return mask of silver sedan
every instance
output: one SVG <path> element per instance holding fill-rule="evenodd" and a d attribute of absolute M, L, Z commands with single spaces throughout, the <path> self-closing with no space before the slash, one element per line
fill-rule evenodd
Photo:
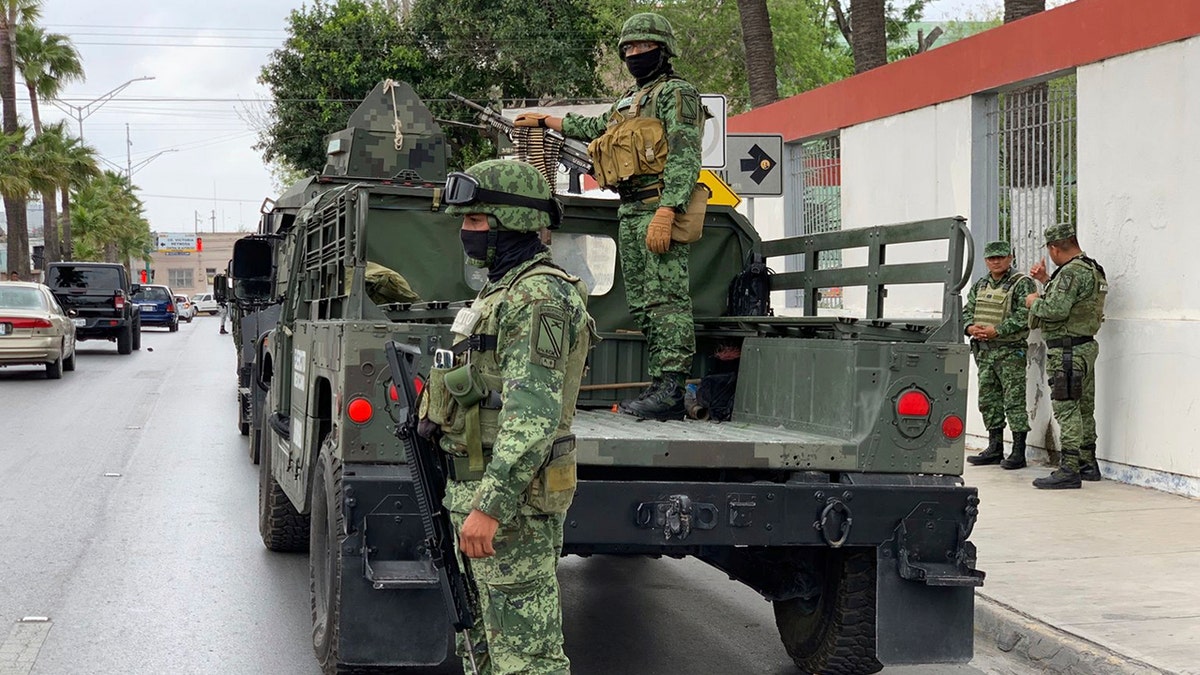
<path fill-rule="evenodd" d="M 0 282 L 0 366 L 17 365 L 46 365 L 47 379 L 60 379 L 64 371 L 74 371 L 76 363 L 76 329 L 74 321 L 62 308 L 49 290 L 41 284 L 18 282 Z"/>

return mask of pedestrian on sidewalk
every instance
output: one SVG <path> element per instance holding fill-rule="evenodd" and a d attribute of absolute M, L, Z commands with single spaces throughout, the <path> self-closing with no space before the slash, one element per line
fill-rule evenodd
<path fill-rule="evenodd" d="M 1047 348 L 1047 371 L 1050 375 L 1052 409 L 1061 431 L 1061 459 L 1059 468 L 1050 475 L 1033 481 L 1034 486 L 1041 489 L 1076 489 L 1081 487 L 1081 480 L 1098 481 L 1101 476 L 1096 458 L 1095 399 L 1095 364 L 1099 349 L 1095 336 L 1101 326 L 1108 285 L 1104 269 L 1080 249 L 1074 224 L 1065 223 L 1048 227 L 1045 233 L 1047 253 L 1058 268 L 1053 275 L 1047 275 L 1044 258 L 1032 267 L 1029 274 L 1046 286 L 1043 294 L 1033 293 L 1026 297 L 1031 329 L 1041 327 Z"/>
<path fill-rule="evenodd" d="M 220 302 L 218 312 L 220 319 L 220 327 L 219 334 L 228 334 L 226 327 L 226 323 L 228 312 L 228 307 L 226 302 Z"/>
<path fill-rule="evenodd" d="M 1033 281 L 1013 268 L 1014 258 L 1011 243 L 1004 241 L 993 241 L 986 244 L 984 252 L 988 272 L 971 287 L 964 310 L 964 322 L 978 370 L 979 408 L 989 435 L 989 443 L 984 452 L 966 458 L 973 465 L 999 464 L 1005 469 L 1018 469 L 1026 466 L 1025 452 L 1027 435 L 1030 429 L 1026 404 L 1027 343 L 1029 331 L 1025 297 L 1037 291 Z M 1004 458 L 1003 443 L 1006 416 L 1013 435 L 1012 452 Z"/>

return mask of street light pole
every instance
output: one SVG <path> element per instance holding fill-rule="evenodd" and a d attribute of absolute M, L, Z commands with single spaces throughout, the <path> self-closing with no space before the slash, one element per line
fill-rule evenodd
<path fill-rule="evenodd" d="M 134 82 L 154 80 L 155 76 L 144 76 L 129 80 L 110 91 L 83 105 L 78 106 L 68 103 L 57 98 L 51 99 L 51 103 L 73 117 L 78 122 L 79 138 L 83 139 L 83 121 L 94 113 L 101 107 Z"/>

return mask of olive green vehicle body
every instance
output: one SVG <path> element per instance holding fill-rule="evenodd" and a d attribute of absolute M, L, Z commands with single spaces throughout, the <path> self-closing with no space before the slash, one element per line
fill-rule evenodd
<path fill-rule="evenodd" d="M 566 532 L 565 553 L 694 556 L 726 571 L 777 604 L 803 599 L 820 607 L 836 573 L 824 573 L 830 561 L 859 555 L 876 578 L 878 613 L 871 626 L 871 663 L 961 662 L 970 659 L 973 588 L 982 582 L 968 537 L 977 512 L 975 490 L 961 484 L 969 350 L 962 344 L 959 293 L 972 246 L 961 219 L 952 218 L 763 242 L 745 217 L 727 207 L 709 207 L 702 239 L 691 246 L 690 263 L 698 352 L 692 378 L 731 368 L 714 354 L 722 347 L 741 350 L 732 421 L 634 422 L 609 410 L 637 388 L 610 388 L 646 380 L 646 345 L 629 316 L 616 251 L 617 201 L 563 195 L 564 225 L 552 234 L 555 260 L 593 286 L 589 307 L 603 340 L 593 348 L 575 423 L 581 480 Z M 315 648 L 326 673 L 353 667 L 431 665 L 449 657 L 451 646 L 436 570 L 429 568 L 402 448 L 395 435 L 402 412 L 394 399 L 383 347 L 390 340 L 419 347 L 424 355 L 417 369 L 427 373 L 436 349 L 450 346 L 452 317 L 475 296 L 480 271 L 465 265 L 456 219 L 447 216 L 439 194 L 445 170 L 441 133 L 423 106 L 403 105 L 403 162 L 358 160 L 355 153 L 386 154 L 393 137 L 390 91 L 377 88 L 367 100 L 387 113 L 355 113 L 363 127 L 333 136 L 328 174 L 304 181 L 267 211 L 259 238 L 269 242 L 270 289 L 257 300 L 279 303 L 278 326 L 256 342 L 253 378 L 264 395 L 255 406 L 255 441 L 265 454 L 263 490 L 279 489 L 295 517 L 311 514 Z M 806 317 L 726 317 L 728 286 L 753 253 L 782 265 L 781 255 L 803 256 L 812 271 L 774 275 L 772 289 L 804 288 L 810 307 Z M 943 283 L 943 319 L 893 320 L 883 314 L 885 285 Z M 401 273 L 423 301 L 379 306 L 367 297 L 364 275 L 368 260 Z M 817 316 L 818 288 L 866 285 L 867 315 L 857 319 Z M 881 263 L 886 245 L 946 241 L 944 261 L 889 266 Z M 861 247 L 870 252 L 866 267 L 816 271 L 818 252 Z M 915 418 L 898 411 L 899 397 L 916 390 L 924 396 L 928 408 Z M 814 665 L 790 643 L 781 617 L 780 632 L 798 665 L 818 672 L 837 665 Z M 399 85 L 398 100 L 416 100 L 408 85 Z"/>

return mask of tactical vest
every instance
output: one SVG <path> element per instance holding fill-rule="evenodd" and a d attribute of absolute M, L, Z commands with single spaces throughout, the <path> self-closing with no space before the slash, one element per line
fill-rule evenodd
<path fill-rule="evenodd" d="M 990 275 L 980 280 L 976 289 L 976 297 L 974 307 L 974 323 L 995 327 L 1000 325 L 1011 313 L 1012 291 L 1016 284 L 1025 277 L 1017 272 L 1009 275 L 999 287 L 992 287 L 990 281 Z M 992 342 L 1003 343 L 1024 341 L 1026 337 L 1023 330 L 1012 335 L 997 338 Z"/>
<path fill-rule="evenodd" d="M 1093 259 L 1080 255 L 1070 261 L 1060 269 L 1050 281 L 1047 288 L 1047 294 L 1051 293 L 1057 285 L 1061 271 L 1070 265 L 1079 264 L 1086 266 L 1093 276 L 1095 290 L 1089 297 L 1081 299 L 1072 306 L 1066 319 L 1059 321 L 1051 321 L 1043 319 L 1040 322 L 1045 339 L 1052 339 L 1066 337 L 1090 337 L 1097 333 L 1104 319 L 1104 308 L 1108 287 L 1106 276 L 1101 266 Z"/>
<path fill-rule="evenodd" d="M 441 447 L 450 457 L 453 477 L 457 480 L 478 480 L 482 477 L 498 434 L 504 382 L 496 349 L 500 317 L 499 312 L 512 288 L 523 279 L 538 275 L 553 276 L 572 284 L 586 304 L 587 287 L 581 280 L 556 267 L 536 263 L 503 285 L 484 290 L 469 307 L 460 311 L 452 328 L 458 364 L 452 368 L 431 370 L 420 412 L 421 416 L 442 427 Z M 525 504 L 537 513 L 563 513 L 569 505 L 575 488 L 575 456 L 574 439 L 570 432 L 592 332 L 590 317 L 587 327 L 577 335 L 574 347 L 564 346 L 567 358 L 562 391 L 563 405 L 549 456 L 527 491 Z"/>
<path fill-rule="evenodd" d="M 665 169 L 668 147 L 664 126 L 656 114 L 657 98 L 662 89 L 672 78 L 664 78 L 651 86 L 637 91 L 619 101 L 610 115 L 605 133 L 589 144 L 588 151 L 593 160 L 593 175 L 601 188 L 615 188 L 621 183 L 637 175 L 659 175 Z"/>

